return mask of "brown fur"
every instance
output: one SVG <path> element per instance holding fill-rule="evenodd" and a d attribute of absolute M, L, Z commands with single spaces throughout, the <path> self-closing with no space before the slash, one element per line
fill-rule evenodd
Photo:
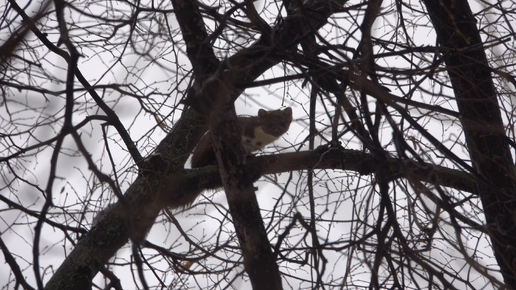
<path fill-rule="evenodd" d="M 292 119 L 292 109 L 289 107 L 283 110 L 278 110 L 268 111 L 261 109 L 258 112 L 258 116 L 239 116 L 238 119 L 242 123 L 243 129 L 242 144 L 247 154 L 260 149 L 276 140 L 288 130 Z M 192 168 L 196 168 L 216 164 L 215 156 L 209 131 L 201 140 L 193 153 L 192 160 Z"/>

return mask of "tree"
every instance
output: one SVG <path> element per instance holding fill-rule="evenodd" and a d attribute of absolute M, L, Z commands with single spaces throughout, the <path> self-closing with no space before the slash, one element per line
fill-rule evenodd
<path fill-rule="evenodd" d="M 10 0 L 3 4 L 1 60 L 2 70 L 2 134 L 0 163 L 2 167 L 0 246 L 6 261 L 4 287 L 31 289 L 149 288 L 356 289 L 516 289 L 516 196 L 514 164 L 514 86 L 514 4 L 510 1 L 489 2 L 424 0 L 419 3 L 396 1 L 222 1 L 120 2 L 106 1 L 22 3 Z M 243 154 L 236 111 L 293 106 L 295 118 L 289 134 L 273 147 L 255 157 Z M 206 132 L 211 135 L 218 165 L 189 170 L 189 155 Z M 190 206 L 183 205 L 202 192 L 202 196 Z"/>

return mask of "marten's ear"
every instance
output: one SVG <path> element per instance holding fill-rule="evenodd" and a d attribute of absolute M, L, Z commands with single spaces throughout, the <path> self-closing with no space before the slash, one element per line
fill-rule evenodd
<path fill-rule="evenodd" d="M 263 110 L 264 109 L 259 109 L 258 114 L 258 116 L 259 118 L 263 118 L 267 115 L 267 111 Z"/>
<path fill-rule="evenodd" d="M 286 116 L 288 116 L 291 120 L 292 118 L 292 114 L 293 116 L 292 109 L 291 107 L 287 107 L 287 108 L 283 110 L 283 111 L 285 115 Z"/>

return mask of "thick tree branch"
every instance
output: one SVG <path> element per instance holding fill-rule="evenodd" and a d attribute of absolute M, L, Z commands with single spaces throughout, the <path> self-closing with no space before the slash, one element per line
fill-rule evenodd
<path fill-rule="evenodd" d="M 303 41 L 305 36 L 302 31 L 314 31 L 310 28 L 318 29 L 325 25 L 329 16 L 340 11 L 348 0 L 326 0 L 322 1 L 306 1 L 305 4 L 306 15 L 286 18 L 272 29 L 272 35 L 262 35 L 254 44 L 247 48 L 241 50 L 223 62 L 224 66 L 217 73 L 206 80 L 196 80 L 193 86 L 193 89 L 189 90 L 186 102 L 191 105 L 195 105 L 197 109 L 205 113 L 211 112 L 212 94 L 220 89 L 227 89 L 220 86 L 226 83 L 244 83 L 253 81 L 269 69 L 283 60 L 289 58 L 296 49 L 296 46 Z M 235 88 L 231 93 L 231 99 L 236 100 L 246 87 L 234 87 Z M 200 108 L 198 104 L 202 104 L 203 108 Z M 226 82 L 220 82 L 222 78 Z"/>
<path fill-rule="evenodd" d="M 168 189 L 174 188 L 174 176 L 181 176 L 184 161 L 202 135 L 199 130 L 191 130 L 199 125 L 199 116 L 194 110 L 187 110 L 183 115 L 180 122 L 176 123 L 170 134 L 159 144 L 156 150 L 156 154 L 141 164 L 142 171 L 140 175 L 130 187 L 124 195 L 127 205 L 123 206 L 121 202 L 109 207 L 89 233 L 83 236 L 47 284 L 44 289 L 89 289 L 93 278 L 104 264 L 131 238 L 139 240 L 143 239 L 152 226 L 161 208 L 158 204 L 167 194 L 163 193 Z M 175 194 L 175 201 L 186 193 L 180 191 Z"/>
<path fill-rule="evenodd" d="M 87 289 L 90 280 L 104 263 L 132 236 L 143 238 L 150 229 L 160 209 L 169 204 L 173 204 L 188 195 L 199 195 L 199 190 L 220 188 L 222 184 L 219 171 L 216 166 L 197 169 L 176 171 L 162 179 L 148 176 L 142 176 L 135 181 L 125 195 L 130 206 L 127 212 L 120 203 L 111 207 L 92 229 L 79 242 L 46 286 L 46 289 Z M 313 151 L 297 152 L 256 157 L 248 160 L 250 177 L 254 181 L 264 175 L 298 170 L 321 169 L 337 169 L 355 171 L 365 175 L 374 173 L 377 165 L 372 156 L 360 151 L 321 147 Z M 394 159 L 390 159 L 391 169 L 394 173 L 426 182 L 475 193 L 475 180 L 472 176 L 460 171 L 433 165 L 421 165 L 408 161 L 404 162 Z M 168 190 L 159 194 L 155 194 L 161 181 L 161 188 Z M 77 273 L 68 278 L 67 273 Z"/>
<path fill-rule="evenodd" d="M 219 62 L 214 53 L 206 31 L 204 21 L 200 12 L 197 1 L 185 0 L 172 0 L 175 12 L 174 14 L 176 17 L 180 26 L 186 46 L 187 54 L 193 68 L 195 77 L 198 78 L 204 78 L 213 73 L 219 66 Z"/>

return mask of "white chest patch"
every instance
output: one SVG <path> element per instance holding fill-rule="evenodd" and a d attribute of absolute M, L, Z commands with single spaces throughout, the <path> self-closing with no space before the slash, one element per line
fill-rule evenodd
<path fill-rule="evenodd" d="M 246 152 L 248 153 L 259 150 L 263 149 L 265 146 L 275 141 L 279 138 L 272 135 L 270 135 L 266 133 L 262 130 L 261 126 L 257 126 L 255 129 L 254 133 L 255 137 L 253 138 L 243 135 L 242 138 L 242 144 Z"/>

